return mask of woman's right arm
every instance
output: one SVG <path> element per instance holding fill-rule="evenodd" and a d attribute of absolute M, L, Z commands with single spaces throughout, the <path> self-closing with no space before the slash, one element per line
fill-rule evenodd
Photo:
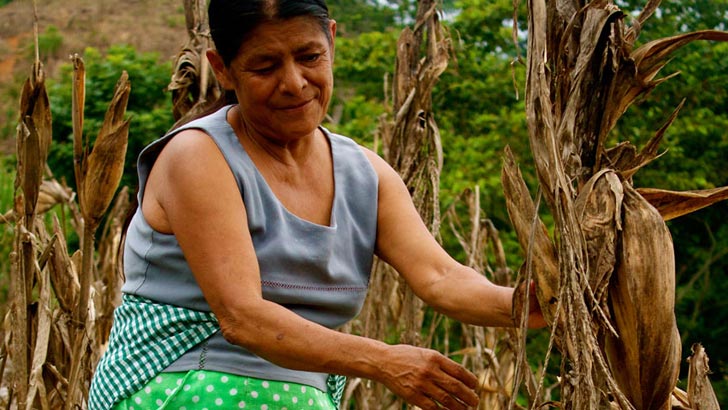
<path fill-rule="evenodd" d="M 190 267 L 209 305 L 219 320 L 223 335 L 229 342 L 242 346 L 255 354 L 280 366 L 299 370 L 338 374 L 371 379 L 381 382 L 410 403 L 425 409 L 438 409 L 436 401 L 449 409 L 464 409 L 477 404 L 477 396 L 473 391 L 478 380 L 461 366 L 435 351 L 404 345 L 391 346 L 379 341 L 338 332 L 309 321 L 275 303 L 263 299 L 259 269 L 251 237 L 247 229 L 246 210 L 233 176 L 219 149 L 209 136 L 197 130 L 187 130 L 175 136 L 161 152 L 150 174 L 145 191 L 143 212 L 155 229 L 175 235 Z"/>

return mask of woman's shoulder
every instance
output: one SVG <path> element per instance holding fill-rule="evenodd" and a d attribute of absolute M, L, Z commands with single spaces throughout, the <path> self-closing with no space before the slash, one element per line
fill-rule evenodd
<path fill-rule="evenodd" d="M 375 152 L 371 149 L 360 144 L 351 138 L 343 135 L 332 132 L 324 128 L 324 131 L 332 142 L 332 145 L 336 145 L 343 148 L 350 153 L 354 155 L 361 156 L 367 160 L 378 174 L 380 169 L 385 170 L 390 167 L 383 158 L 382 158 Z"/>

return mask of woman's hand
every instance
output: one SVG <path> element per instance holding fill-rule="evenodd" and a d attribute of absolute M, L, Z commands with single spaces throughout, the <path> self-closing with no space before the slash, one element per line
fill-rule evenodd
<path fill-rule="evenodd" d="M 528 292 L 528 306 L 529 310 L 527 324 L 528 322 L 528 328 L 542 328 L 548 325 L 545 319 L 536 295 L 536 286 L 535 281 L 531 280 Z M 514 290 L 512 301 L 513 307 L 512 317 L 513 315 L 514 326 L 518 327 L 521 319 L 521 313 L 523 309 L 523 305 L 525 300 L 526 283 L 525 281 L 520 283 Z"/>
<path fill-rule="evenodd" d="M 441 409 L 462 410 L 477 406 L 479 400 L 475 391 L 478 381 L 477 377 L 454 361 L 433 350 L 406 345 L 393 345 L 388 350 L 387 357 L 382 358 L 381 376 L 379 380 L 393 392 L 404 399 L 409 403 L 417 406 L 424 410 L 436 410 Z"/>

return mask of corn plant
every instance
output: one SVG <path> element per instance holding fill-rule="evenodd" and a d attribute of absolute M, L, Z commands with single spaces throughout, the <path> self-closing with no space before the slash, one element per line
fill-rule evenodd
<path fill-rule="evenodd" d="M 81 136 L 83 119 L 84 79 L 83 60 L 73 56 L 75 71 L 73 110 L 77 194 L 54 179 L 45 161 L 51 141 L 51 117 L 43 67 L 38 57 L 36 35 L 36 60 L 22 90 L 17 131 L 17 166 L 12 209 L 3 213 L 3 222 L 13 226 L 14 242 L 10 258 L 11 298 L 9 311 L 4 324 L 5 337 L 0 364 L 0 386 L 8 387 L 7 408 L 67 409 L 84 407 L 93 370 L 108 336 L 111 311 L 117 302 L 121 277 L 118 267 L 118 251 L 122 220 L 128 206 L 126 189 L 118 197 L 110 215 L 107 210 L 114 197 L 122 174 L 129 122 L 124 117 L 130 88 L 126 73 L 122 75 L 92 150 L 88 137 Z M 68 250 L 65 228 L 54 213 L 48 226 L 43 215 L 55 206 L 61 206 L 70 216 L 70 225 L 81 239 L 81 250 Z M 104 263 L 97 263 L 95 241 L 97 229 L 104 225 L 98 249 Z"/>
<path fill-rule="evenodd" d="M 728 32 L 702 31 L 656 40 L 635 48 L 641 25 L 657 10 L 660 0 L 649 0 L 631 27 L 625 23 L 625 15 L 612 1 L 528 0 L 528 45 L 526 101 L 530 142 L 539 181 L 539 200 L 542 195 L 556 225 L 553 241 L 546 232 L 512 156 L 508 155 L 502 174 L 509 212 L 528 260 L 526 275 L 535 277 L 539 303 L 552 329 L 552 342 L 562 354 L 561 379 L 561 404 L 566 409 L 596 409 L 611 406 L 622 409 L 671 409 L 681 358 L 681 344 L 674 313 L 675 271 L 673 243 L 665 221 L 727 198 L 728 188 L 697 192 L 678 192 L 635 188 L 631 177 L 642 167 L 658 157 L 658 144 L 680 110 L 680 106 L 641 151 L 627 140 L 608 148 L 606 138 L 619 118 L 635 100 L 671 77 L 657 78 L 672 52 L 697 39 L 728 41 Z M 706 397 L 690 397 L 693 408 L 718 408 Z M 536 396 L 532 408 L 540 406 Z"/>

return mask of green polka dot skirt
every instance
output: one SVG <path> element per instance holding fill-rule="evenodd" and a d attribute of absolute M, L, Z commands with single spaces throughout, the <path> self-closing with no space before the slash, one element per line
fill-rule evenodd
<path fill-rule="evenodd" d="M 313 387 L 294 383 L 259 379 L 206 370 L 195 370 L 187 372 L 178 372 L 160 373 L 140 390 L 115 405 L 112 410 L 145 410 L 149 409 L 166 410 L 221 410 L 226 409 L 283 410 L 337 410 L 329 394 Z"/>

